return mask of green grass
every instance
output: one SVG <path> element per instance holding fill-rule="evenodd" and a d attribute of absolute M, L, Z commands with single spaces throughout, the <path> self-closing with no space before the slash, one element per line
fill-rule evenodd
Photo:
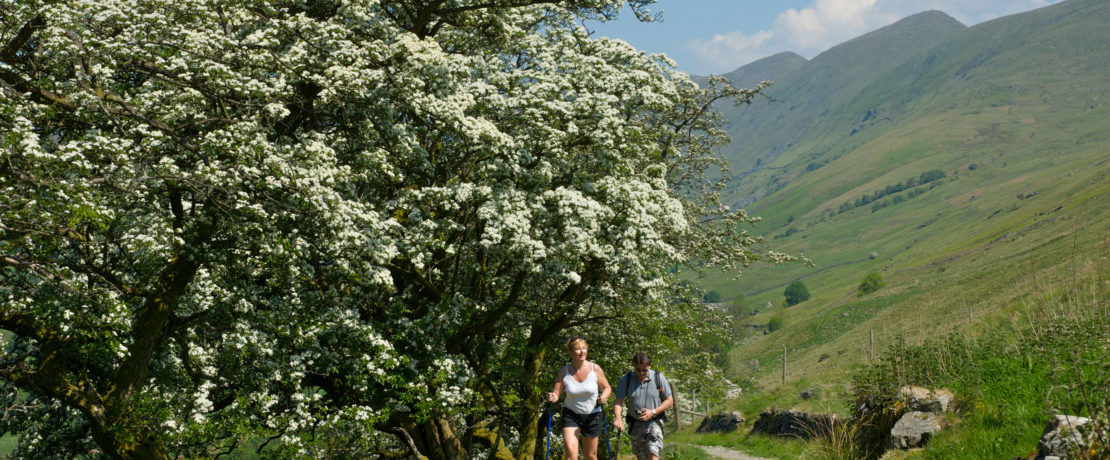
<path fill-rule="evenodd" d="M 846 414 L 861 394 L 879 395 L 891 403 L 896 389 L 905 384 L 948 389 L 958 396 L 946 418 L 953 425 L 939 432 L 924 449 L 892 454 L 893 459 L 968 459 L 1025 457 L 1034 452 L 1043 428 L 1053 414 L 1064 413 L 1110 420 L 1105 403 L 1110 397 L 1110 329 L 1105 326 L 1110 314 L 1110 272 L 1107 265 L 1100 265 L 1092 275 L 1071 277 L 1064 287 L 1050 289 L 1028 300 L 1033 306 L 1021 309 L 1020 319 L 974 334 L 971 326 L 918 343 L 893 342 L 873 364 L 854 368 L 852 389 L 823 386 L 823 382 L 802 378 L 780 385 L 745 393 L 740 399 L 729 402 L 728 409 L 741 410 L 749 420 L 738 433 L 697 435 L 692 426 L 667 438 L 683 444 L 718 445 L 765 457 L 815 459 L 853 458 L 842 449 L 824 449 L 821 442 L 779 438 L 748 433 L 760 409 L 767 407 L 793 407 L 811 411 Z M 802 402 L 796 394 L 801 388 L 821 388 L 818 398 Z M 847 436 L 830 445 L 842 448 Z"/>
<path fill-rule="evenodd" d="M 6 458 L 12 452 L 15 450 L 18 442 L 18 436 L 11 434 L 4 434 L 0 439 L 0 457 Z"/>

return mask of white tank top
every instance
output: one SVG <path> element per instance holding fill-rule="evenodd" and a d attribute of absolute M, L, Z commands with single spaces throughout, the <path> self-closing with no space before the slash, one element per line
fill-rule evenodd
<path fill-rule="evenodd" d="M 596 406 L 596 401 L 599 395 L 599 390 L 597 376 L 593 369 L 594 363 L 589 363 L 591 367 L 589 373 L 584 382 L 577 381 L 569 370 L 569 365 L 566 366 L 566 374 L 563 381 L 566 392 L 566 397 L 564 401 L 564 406 L 574 412 L 580 414 L 588 414 L 594 411 Z"/>

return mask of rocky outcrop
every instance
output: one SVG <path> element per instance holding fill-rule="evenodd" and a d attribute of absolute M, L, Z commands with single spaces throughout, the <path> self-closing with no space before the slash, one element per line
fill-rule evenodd
<path fill-rule="evenodd" d="M 893 395 L 885 397 L 878 395 L 863 396 L 856 404 L 853 423 L 860 424 L 859 442 L 869 451 L 879 454 L 890 449 L 904 450 L 924 446 L 933 435 L 947 425 L 947 420 L 942 414 L 951 410 L 955 397 L 950 391 L 942 389 L 932 390 L 915 386 L 903 386 Z"/>
<path fill-rule="evenodd" d="M 1079 450 L 1086 446 L 1082 433 L 1077 429 L 1091 421 L 1087 418 L 1069 415 L 1057 415 L 1047 425 L 1038 443 L 1038 460 L 1051 460 L 1065 458 L 1069 450 Z"/>
<path fill-rule="evenodd" d="M 697 433 L 707 433 L 711 432 L 732 433 L 736 431 L 745 421 L 743 415 L 739 412 L 732 411 L 728 413 L 722 412 L 710 417 L 706 417 L 702 422 L 697 429 Z"/>
<path fill-rule="evenodd" d="M 907 406 L 910 410 L 922 412 L 937 413 L 937 414 L 947 412 L 955 396 L 949 391 L 944 389 L 930 390 L 925 388 L 914 386 L 904 386 L 899 389 L 898 395 L 900 399 L 906 401 Z"/>
<path fill-rule="evenodd" d="M 902 386 L 897 393 L 898 405 L 893 414 L 897 419 L 889 433 L 888 448 L 907 449 L 924 446 L 933 435 L 945 426 L 942 414 L 949 410 L 954 397 L 950 391 L 943 389 L 932 390 L 916 386 Z"/>
<path fill-rule="evenodd" d="M 784 437 L 810 438 L 819 433 L 825 432 L 841 422 L 835 415 L 825 414 L 811 414 L 807 412 L 793 410 L 765 409 L 759 415 L 750 431 Z"/>
<path fill-rule="evenodd" d="M 892 447 L 899 449 L 908 449 L 923 446 L 937 432 L 943 428 L 942 417 L 936 413 L 930 412 L 911 411 L 903 415 L 895 424 L 890 433 L 890 443 Z"/>

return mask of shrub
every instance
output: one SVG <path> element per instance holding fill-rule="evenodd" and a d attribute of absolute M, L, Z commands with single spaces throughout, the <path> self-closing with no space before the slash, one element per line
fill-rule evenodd
<path fill-rule="evenodd" d="M 718 292 L 714 290 L 710 290 L 704 294 L 703 298 L 704 302 L 709 303 L 719 303 L 721 300 L 721 296 Z"/>
<path fill-rule="evenodd" d="M 885 286 L 885 284 L 882 279 L 882 275 L 878 272 L 870 272 L 862 280 L 858 288 L 858 294 L 861 296 L 875 292 Z"/>
<path fill-rule="evenodd" d="M 772 318 L 769 322 L 767 327 L 769 332 L 773 332 L 777 330 L 782 328 L 784 324 L 784 321 L 781 315 L 780 316 L 776 316 Z"/>
<path fill-rule="evenodd" d="M 784 294 L 787 306 L 792 306 L 810 299 L 810 294 L 804 283 L 799 280 L 793 282 L 785 289 Z"/>

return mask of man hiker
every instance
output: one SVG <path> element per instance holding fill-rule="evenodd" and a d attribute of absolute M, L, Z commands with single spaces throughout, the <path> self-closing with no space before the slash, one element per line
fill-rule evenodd
<path fill-rule="evenodd" d="M 629 436 L 634 454 L 638 460 L 659 460 L 663 444 L 663 426 L 665 419 L 664 412 L 673 405 L 673 397 L 669 384 L 662 374 L 650 369 L 651 359 L 645 352 L 637 352 L 632 360 L 634 371 L 626 373 L 620 378 L 615 395 L 614 424 L 617 430 L 623 431 L 627 422 L 629 426 Z M 622 418 L 622 412 L 627 406 L 627 414 Z"/>

